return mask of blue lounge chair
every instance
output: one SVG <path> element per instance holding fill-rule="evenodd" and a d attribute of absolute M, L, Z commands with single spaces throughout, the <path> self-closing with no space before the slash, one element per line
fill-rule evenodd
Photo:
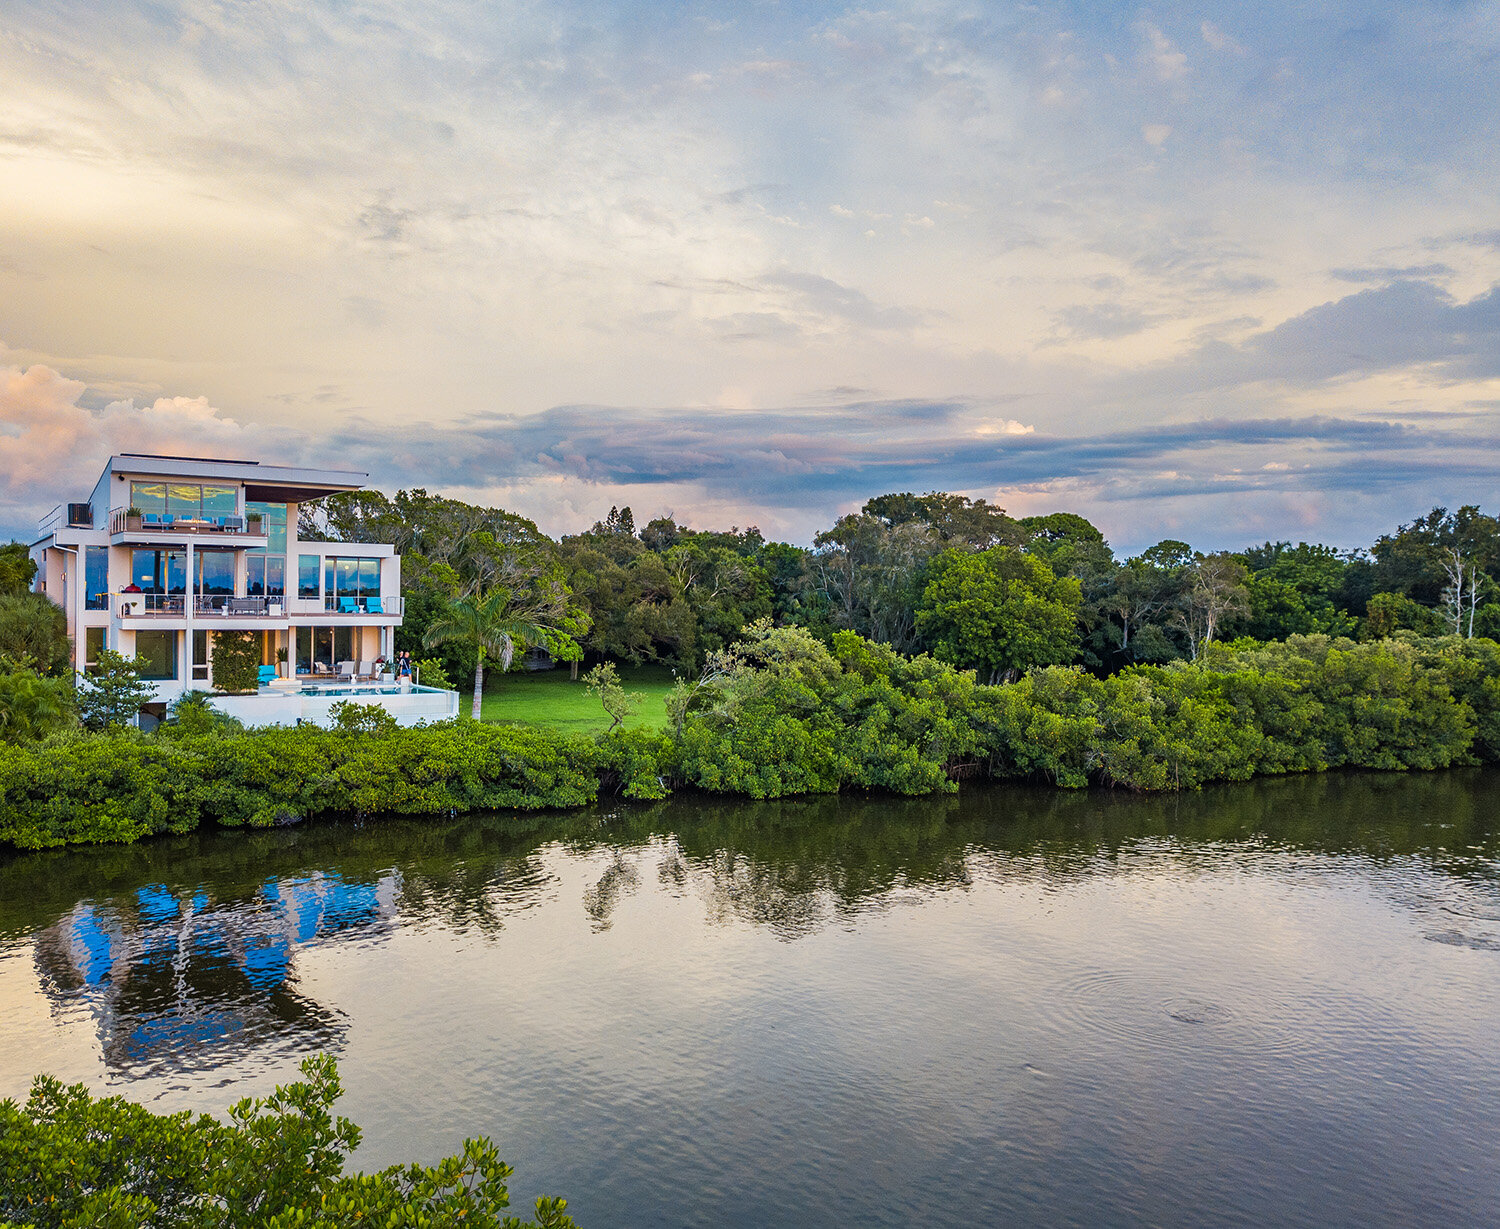
<path fill-rule="evenodd" d="M 383 613 L 380 597 L 370 597 L 366 599 L 365 606 L 366 613 L 380 614 Z"/>
<path fill-rule="evenodd" d="M 339 613 L 359 613 L 357 602 L 354 598 L 345 597 L 339 599 Z"/>
<path fill-rule="evenodd" d="M 274 681 L 277 676 L 277 669 L 275 665 L 264 664 L 259 667 L 258 676 L 258 686 L 263 687 Z"/>

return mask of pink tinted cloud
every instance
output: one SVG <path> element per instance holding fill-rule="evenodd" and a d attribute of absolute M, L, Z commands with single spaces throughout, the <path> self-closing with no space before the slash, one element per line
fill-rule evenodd
<path fill-rule="evenodd" d="M 257 456 L 263 443 L 258 432 L 222 415 L 203 397 L 160 398 L 145 406 L 130 400 L 112 402 L 96 412 L 79 403 L 88 386 L 37 363 L 29 367 L 0 366 L 0 522 L 23 526 L 62 501 L 85 498 L 108 456 L 124 451 Z"/>

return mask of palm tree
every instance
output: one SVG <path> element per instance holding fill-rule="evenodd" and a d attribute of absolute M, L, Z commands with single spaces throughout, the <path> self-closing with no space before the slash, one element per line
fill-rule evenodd
<path fill-rule="evenodd" d="M 429 648 L 446 641 L 454 641 L 473 646 L 477 652 L 471 716 L 477 721 L 481 716 L 484 666 L 487 652 L 499 659 L 503 669 L 509 669 L 516 644 L 527 646 L 547 643 L 547 630 L 538 623 L 519 616 L 512 610 L 512 595 L 501 587 L 487 594 L 455 598 L 429 627 L 423 638 L 424 645 Z"/>

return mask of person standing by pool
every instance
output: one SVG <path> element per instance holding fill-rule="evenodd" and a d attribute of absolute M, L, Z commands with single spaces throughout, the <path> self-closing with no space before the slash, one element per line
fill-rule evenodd
<path fill-rule="evenodd" d="M 398 654 L 397 667 L 397 679 L 403 690 L 412 687 L 412 663 L 409 651 L 402 651 Z"/>

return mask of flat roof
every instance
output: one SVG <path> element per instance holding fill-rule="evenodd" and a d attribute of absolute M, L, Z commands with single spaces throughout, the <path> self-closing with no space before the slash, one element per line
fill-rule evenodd
<path fill-rule="evenodd" d="M 110 457 L 106 471 L 123 477 L 144 478 L 218 480 L 245 484 L 247 499 L 268 502 L 296 502 L 342 491 L 362 489 L 368 484 L 369 473 L 335 469 L 271 465 L 252 460 L 206 458 L 150 454 L 122 453 Z"/>

